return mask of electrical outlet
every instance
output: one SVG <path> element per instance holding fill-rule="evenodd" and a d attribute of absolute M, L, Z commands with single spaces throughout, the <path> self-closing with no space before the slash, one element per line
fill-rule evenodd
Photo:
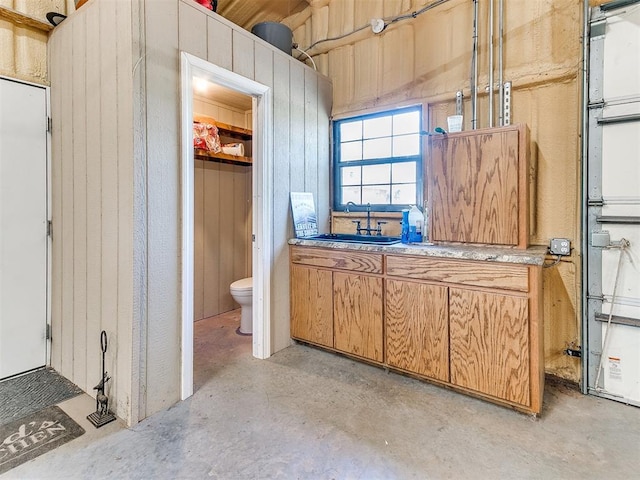
<path fill-rule="evenodd" d="M 566 256 L 571 254 L 571 245 L 569 239 L 561 238 L 552 238 L 550 244 L 549 253 L 553 255 L 559 255 Z"/>

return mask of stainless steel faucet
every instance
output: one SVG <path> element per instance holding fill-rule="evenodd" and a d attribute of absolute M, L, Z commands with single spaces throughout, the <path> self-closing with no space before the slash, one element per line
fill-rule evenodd
<path fill-rule="evenodd" d="M 349 213 L 349 206 L 353 206 L 357 207 L 357 203 L 356 205 L 353 201 L 348 201 L 346 204 L 345 209 L 345 213 Z"/>
<path fill-rule="evenodd" d="M 366 229 L 367 235 L 371 235 L 371 227 L 370 220 L 371 208 L 370 203 L 367 203 L 367 210 L 366 208 L 367 214 L 367 225 Z"/>
<path fill-rule="evenodd" d="M 364 234 L 369 235 L 373 235 L 375 231 L 375 234 L 379 236 L 381 235 L 382 225 L 388 222 L 377 221 L 377 228 L 371 228 L 371 207 L 370 203 L 367 203 L 366 208 L 367 216 L 367 220 L 366 227 L 361 227 L 361 220 L 353 220 L 352 223 L 356 224 L 356 231 L 358 235 Z M 349 206 L 357 207 L 361 207 L 364 205 L 358 205 L 351 201 L 350 201 L 345 204 L 345 213 L 350 213 Z"/>

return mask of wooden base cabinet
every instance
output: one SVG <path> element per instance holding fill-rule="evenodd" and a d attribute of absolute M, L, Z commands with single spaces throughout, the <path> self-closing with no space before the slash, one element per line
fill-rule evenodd
<path fill-rule="evenodd" d="M 382 278 L 376 277 L 333 272 L 334 347 L 338 350 L 378 362 L 383 362 L 383 317 Z"/>
<path fill-rule="evenodd" d="M 459 288 L 451 288 L 449 294 L 450 357 L 451 383 L 466 388 L 525 406 L 530 406 L 530 377 L 529 372 L 530 358 L 528 301 L 526 297 L 522 297 L 482 292 Z"/>
<path fill-rule="evenodd" d="M 333 305 L 332 272 L 298 265 L 292 265 L 290 279 L 292 287 L 291 292 L 291 333 L 292 337 L 328 347 L 334 347 L 333 330 Z"/>
<path fill-rule="evenodd" d="M 386 362 L 390 366 L 445 382 L 449 382 L 448 303 L 448 287 L 396 280 L 387 280 L 385 296 L 386 312 L 385 318 L 386 338 Z"/>
<path fill-rule="evenodd" d="M 453 259 L 291 246 L 291 334 L 293 338 L 325 347 L 446 385 L 463 392 L 531 413 L 541 413 L 544 382 L 541 309 L 541 266 Z"/>
<path fill-rule="evenodd" d="M 312 343 L 377 362 L 383 362 L 383 283 L 381 275 L 383 270 L 382 254 L 378 254 L 309 248 L 292 247 L 290 251 L 291 269 L 291 336 L 296 339 Z"/>

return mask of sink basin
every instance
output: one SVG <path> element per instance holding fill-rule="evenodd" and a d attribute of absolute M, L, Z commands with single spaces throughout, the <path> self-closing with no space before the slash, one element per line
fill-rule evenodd
<path fill-rule="evenodd" d="M 305 238 L 310 240 L 331 241 L 337 242 L 360 243 L 368 244 L 389 245 L 401 242 L 400 241 L 400 237 L 396 237 L 371 235 L 344 234 L 340 233 L 333 234 L 329 233 L 325 233 Z"/>

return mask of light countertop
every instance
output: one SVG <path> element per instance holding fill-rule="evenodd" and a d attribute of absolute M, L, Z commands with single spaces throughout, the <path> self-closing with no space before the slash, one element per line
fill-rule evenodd
<path fill-rule="evenodd" d="M 296 238 L 289 240 L 288 244 L 303 246 L 333 249 L 342 249 L 358 251 L 375 252 L 387 254 L 398 254 L 467 260 L 486 261 L 533 265 L 542 266 L 548 248 L 544 246 L 532 246 L 526 249 L 518 249 L 506 247 L 456 244 L 438 244 L 438 245 L 423 243 L 382 245 L 306 239 Z"/>

